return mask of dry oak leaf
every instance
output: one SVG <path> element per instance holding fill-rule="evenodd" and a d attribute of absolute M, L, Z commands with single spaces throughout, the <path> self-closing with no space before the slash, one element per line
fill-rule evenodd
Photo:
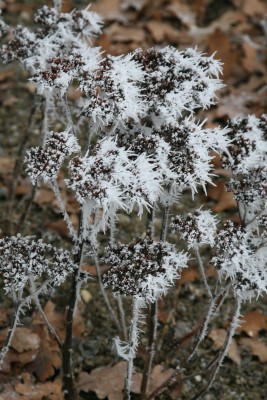
<path fill-rule="evenodd" d="M 212 339 L 213 343 L 213 346 L 212 346 L 214 350 L 218 350 L 222 348 L 226 339 L 227 335 L 227 331 L 224 329 L 214 329 L 209 333 L 208 337 Z M 227 355 L 230 359 L 238 365 L 240 365 L 241 361 L 241 357 L 240 352 L 235 339 L 232 339 Z"/>
<path fill-rule="evenodd" d="M 237 207 L 237 204 L 233 196 L 233 193 L 226 190 L 224 180 L 222 179 L 218 179 L 216 183 L 216 186 L 209 186 L 207 192 L 208 197 L 217 202 L 215 206 L 211 209 L 215 212 L 219 212 L 230 209 L 233 209 Z"/>
<path fill-rule="evenodd" d="M 85 372 L 81 372 L 77 385 L 78 391 L 94 391 L 100 400 L 108 397 L 109 400 L 123 400 L 123 393 L 126 368 L 126 362 L 122 361 L 111 367 L 103 367 L 95 369 L 89 374 Z M 164 371 L 162 365 L 158 365 L 153 368 L 149 385 L 149 391 L 152 392 L 163 383 L 172 376 L 174 369 L 169 369 Z M 139 394 L 141 385 L 142 375 L 141 373 L 135 373 L 133 377 L 131 389 L 133 393 Z M 181 384 L 171 390 L 170 394 L 173 399 L 177 397 L 177 395 L 181 390 Z"/>
<path fill-rule="evenodd" d="M 260 362 L 262 363 L 266 363 L 267 361 L 267 347 L 265 344 L 258 340 L 254 338 L 247 338 L 243 337 L 238 341 L 241 346 L 244 347 L 248 348 L 253 355 L 258 357 Z"/>
<path fill-rule="evenodd" d="M 236 51 L 233 51 L 233 47 L 228 35 L 218 28 L 209 36 L 208 41 L 208 45 L 209 53 L 213 53 L 216 52 L 216 58 L 222 61 L 224 65 L 223 72 L 225 80 L 227 78 L 231 75 L 232 65 L 236 63 L 237 59 L 237 55 Z"/>
<path fill-rule="evenodd" d="M 236 333 L 239 334 L 244 331 L 249 337 L 256 338 L 259 334 L 260 331 L 263 330 L 267 331 L 267 316 L 256 310 L 255 311 L 251 311 L 247 313 L 239 319 L 241 326 L 237 329 Z"/>
<path fill-rule="evenodd" d="M 55 376 L 55 370 L 60 368 L 61 364 L 61 358 L 60 358 L 58 346 L 54 340 L 50 336 L 47 329 L 46 325 L 39 324 L 35 326 L 34 330 L 38 333 L 41 339 L 41 344 L 39 349 L 34 360 L 28 367 L 28 371 L 35 374 L 40 381 L 44 382 L 51 377 Z"/>
<path fill-rule="evenodd" d="M 95 392 L 99 399 L 105 399 L 106 397 L 110 400 L 123 400 L 123 395 L 124 381 L 126 369 L 126 362 L 122 361 L 112 366 L 108 366 L 94 369 L 90 374 L 83 372 L 80 374 L 79 379 L 76 386 L 78 391 L 84 391 L 86 392 L 91 391 Z M 139 373 L 133 375 L 132 390 L 133 392 L 138 393 L 140 392 L 141 378 L 141 374 Z"/>
<path fill-rule="evenodd" d="M 13 349 L 20 353 L 27 351 L 33 350 L 37 350 L 39 348 L 41 340 L 38 334 L 34 333 L 29 329 L 25 327 L 17 327 L 14 334 L 11 346 Z"/>
<path fill-rule="evenodd" d="M 161 43 L 166 40 L 172 43 L 176 43 L 179 42 L 180 36 L 180 32 L 176 29 L 171 26 L 170 23 L 158 21 L 150 21 L 145 24 L 145 25 L 148 30 L 150 33 L 153 39 L 156 43 Z"/>
<path fill-rule="evenodd" d="M 35 384 L 29 383 L 19 383 L 15 385 L 16 392 L 24 396 L 25 400 L 41 400 L 45 399 L 54 400 L 64 400 L 64 396 L 62 390 L 60 381 L 57 380 L 53 382 L 39 383 Z"/>
<path fill-rule="evenodd" d="M 246 15 L 250 17 L 252 17 L 256 15 L 260 15 L 261 16 L 267 13 L 267 6 L 265 1 L 257 0 L 252 0 L 254 1 L 249 0 L 245 0 L 243 6 L 243 10 Z"/>
<path fill-rule="evenodd" d="M 124 27 L 116 23 L 112 25 L 112 26 L 109 30 L 113 42 L 121 42 L 125 43 L 132 42 L 136 42 L 140 43 L 144 41 L 146 36 L 144 30 L 136 27 Z"/>
<path fill-rule="evenodd" d="M 91 4 L 90 11 L 93 11 L 98 13 L 105 20 L 118 20 L 122 19 L 121 12 L 120 3 L 122 2 L 119 0 L 96 0 L 95 2 Z"/>

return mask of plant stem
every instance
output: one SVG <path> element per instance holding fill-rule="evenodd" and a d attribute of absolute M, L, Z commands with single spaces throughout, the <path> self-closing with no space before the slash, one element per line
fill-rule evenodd
<path fill-rule="evenodd" d="M 77 298 L 77 292 L 80 270 L 80 265 L 82 254 L 83 242 L 79 244 L 79 249 L 75 256 L 74 260 L 77 266 L 73 273 L 72 278 L 71 290 L 67 313 L 66 319 L 65 334 L 65 338 L 63 344 L 61 348 L 62 354 L 62 362 L 63 384 L 63 388 L 64 396 L 65 400 L 77 400 L 77 394 L 74 385 L 73 373 L 72 364 L 72 348 L 73 326 L 73 321 Z"/>
<path fill-rule="evenodd" d="M 153 359 L 154 355 L 157 325 L 157 301 L 153 302 L 155 303 L 150 304 L 149 310 L 148 321 L 148 343 L 147 347 L 145 364 L 144 369 L 141 386 L 141 394 L 140 399 L 143 400 L 145 399 L 147 390 L 148 383 L 151 372 Z"/>
<path fill-rule="evenodd" d="M 135 296 L 133 299 L 133 307 L 131 323 L 130 331 L 129 344 L 129 349 L 126 374 L 125 380 L 124 395 L 124 400 L 131 400 L 131 394 L 130 396 L 132 379 L 133 369 L 133 362 L 136 355 L 136 349 L 138 345 L 138 330 L 139 312 L 141 305 L 140 301 L 142 301 L 141 299 Z"/>
<path fill-rule="evenodd" d="M 199 267 L 200 272 L 203 282 L 208 294 L 209 298 L 212 299 L 213 297 L 213 295 L 207 281 L 207 277 L 206 276 L 202 259 L 200 255 L 199 249 L 198 246 L 195 246 L 194 249 L 197 256 Z"/>

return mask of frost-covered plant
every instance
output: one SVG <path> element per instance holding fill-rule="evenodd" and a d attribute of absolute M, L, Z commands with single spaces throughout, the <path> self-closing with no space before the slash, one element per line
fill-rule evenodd
<path fill-rule="evenodd" d="M 207 56 L 194 49 L 180 51 L 170 46 L 160 49 L 137 50 L 122 56 L 102 55 L 100 48 L 92 47 L 92 38 L 101 31 L 101 18 L 89 9 L 64 14 L 60 10 L 60 1 L 55 1 L 53 7 L 43 6 L 35 15 L 36 30 L 32 31 L 21 26 L 11 29 L 1 19 L 0 32 L 3 37 L 10 29 L 10 35 L 0 50 L 0 58 L 4 63 L 18 61 L 30 73 L 29 81 L 35 84 L 43 115 L 39 144 L 26 150 L 24 157 L 25 168 L 35 188 L 42 182 L 50 184 L 58 201 L 61 212 L 67 224 L 72 242 L 72 253 L 30 236 L 7 236 L 0 241 L 1 272 L 6 292 L 10 292 L 16 304 L 15 319 L 0 357 L 1 361 L 9 348 L 22 309 L 34 300 L 45 319 L 38 297 L 51 285 L 58 287 L 71 275 L 71 288 L 66 321 L 66 331 L 63 344 L 47 320 L 48 327 L 58 342 L 62 353 L 63 388 L 66 400 L 75 400 L 76 396 L 71 360 L 73 316 L 81 285 L 88 277 L 81 269 L 82 261 L 89 255 L 94 257 L 101 291 L 120 336 L 115 339 L 117 353 L 128 362 L 125 384 L 125 399 L 131 399 L 131 380 L 139 338 L 139 323 L 145 311 L 148 315 L 148 330 L 147 349 L 141 391 L 141 400 L 150 400 L 169 383 L 148 394 L 148 382 L 154 355 L 157 324 L 157 302 L 178 279 L 190 256 L 197 258 L 205 287 L 210 300 L 209 308 L 189 359 L 193 356 L 206 334 L 211 317 L 216 313 L 230 290 L 234 293 L 237 305 L 225 344 L 218 356 L 208 386 L 195 399 L 204 395 L 212 382 L 228 348 L 238 322 L 241 303 L 266 291 L 267 286 L 266 263 L 266 156 L 267 152 L 266 115 L 260 119 L 251 116 L 230 121 L 227 127 L 205 128 L 205 121 L 198 121 L 194 115 L 196 110 L 209 108 L 216 100 L 216 91 L 224 85 L 219 78 L 221 64 L 213 56 Z M 186 252 L 177 251 L 167 240 L 169 208 L 179 202 L 185 191 L 189 190 L 194 198 L 200 186 L 205 192 L 207 184 L 214 184 L 212 160 L 215 152 L 222 155 L 224 167 L 231 169 L 232 177 L 228 184 L 238 203 L 241 221 L 240 227 L 229 222 L 222 226 L 215 215 L 201 208 L 184 216 L 172 217 L 171 228 L 173 233 L 178 232 L 186 244 Z M 118 213 L 131 214 L 136 211 L 141 219 L 148 217 L 146 234 L 130 243 L 115 243 L 115 230 L 119 228 Z M 80 205 L 79 228 L 74 227 L 61 194 L 63 183 Z M 214 289 L 207 281 L 202 249 L 208 248 L 213 252 L 210 261 L 218 271 L 218 280 Z M 99 233 L 110 233 L 110 245 L 100 260 L 110 268 L 101 279 L 99 257 L 103 251 L 99 242 Z M 132 301 L 133 313 L 128 336 L 126 326 L 123 302 L 126 297 Z M 159 209 L 163 209 L 161 232 L 155 232 L 153 215 Z M 119 311 L 118 318 L 111 306 L 105 288 L 111 288 Z M 74 104 L 68 100 L 69 88 L 77 88 L 82 94 Z M 83 146 L 82 127 L 87 133 L 87 144 Z M 175 380 L 179 369 L 178 364 L 171 381 Z M 59 174 L 65 178 L 58 187 Z"/>

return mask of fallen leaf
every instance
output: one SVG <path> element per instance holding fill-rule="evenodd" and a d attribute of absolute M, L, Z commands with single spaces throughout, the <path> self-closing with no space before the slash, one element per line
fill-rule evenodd
<path fill-rule="evenodd" d="M 208 197 L 217 202 L 216 203 L 211 209 L 215 212 L 219 212 L 231 209 L 235 209 L 237 206 L 237 204 L 233 196 L 233 193 L 226 190 L 225 184 L 223 179 L 218 179 L 216 182 L 216 186 L 209 185 L 207 192 Z"/>
<path fill-rule="evenodd" d="M 124 27 L 117 24 L 114 24 L 112 30 L 113 31 L 110 31 L 112 37 L 112 41 L 115 42 L 135 42 L 142 43 L 145 39 L 145 34 L 144 30 L 136 27 Z"/>
<path fill-rule="evenodd" d="M 51 189 L 45 188 L 41 188 L 37 190 L 34 199 L 34 203 L 39 205 L 40 206 L 52 203 L 55 197 L 53 192 Z"/>
<path fill-rule="evenodd" d="M 5 157 L 0 157 L 0 175 L 3 176 L 9 175 L 12 174 L 13 171 L 15 166 L 15 160 L 11 158 Z"/>
<path fill-rule="evenodd" d="M 146 23 L 146 27 L 151 34 L 151 35 L 153 39 L 156 43 L 160 43 L 166 40 L 172 43 L 179 42 L 180 33 L 177 29 L 173 28 L 170 24 L 166 22 L 156 21 L 153 20 Z"/>
<path fill-rule="evenodd" d="M 87 392 L 91 391 L 95 392 L 99 399 L 105 399 L 107 396 L 109 400 L 123 400 L 123 396 L 124 380 L 126 369 L 126 362 L 122 361 L 112 366 L 108 366 L 94 369 L 90 374 L 83 372 L 80 375 L 76 386 L 78 391 L 83 391 Z M 133 375 L 132 387 L 134 387 L 135 393 L 137 389 L 140 393 L 140 388 L 142 375 L 139 373 Z"/>
<path fill-rule="evenodd" d="M 120 4 L 120 0 L 102 0 L 100 1 L 98 0 L 91 4 L 90 11 L 93 11 L 98 13 L 105 20 L 117 20 L 122 19 L 121 14 Z"/>
<path fill-rule="evenodd" d="M 60 219 L 56 221 L 50 221 L 46 222 L 46 227 L 58 233 L 61 237 L 65 238 L 69 238 L 70 237 L 68 227 L 66 223 L 63 219 Z"/>
<path fill-rule="evenodd" d="M 225 340 L 227 336 L 227 331 L 224 329 L 214 329 L 209 333 L 208 337 L 212 339 L 213 343 L 213 346 L 212 346 L 214 350 L 218 350 L 222 348 L 224 344 Z M 232 339 L 227 355 L 230 359 L 238 365 L 240 365 L 241 361 L 241 357 L 240 352 L 235 339 Z"/>
<path fill-rule="evenodd" d="M 198 270 L 194 267 L 191 266 L 187 268 L 182 269 L 181 278 L 176 282 L 180 285 L 182 285 L 193 281 L 197 281 L 200 280 L 200 276 Z"/>
<path fill-rule="evenodd" d="M 39 400 L 46 399 L 48 398 L 52 400 L 52 398 L 59 400 L 63 400 L 65 398 L 64 397 L 61 386 L 61 381 L 57 380 L 53 382 L 39 383 L 19 383 L 15 385 L 15 388 L 16 392 L 20 394 L 25 396 L 25 399 L 34 400 Z"/>
<path fill-rule="evenodd" d="M 256 310 L 255 311 L 251 311 L 247 313 L 240 318 L 240 322 L 241 324 L 239 328 L 237 329 L 236 333 L 239 334 L 244 331 L 249 337 L 256 338 L 261 330 L 267 331 L 267 316 Z"/>
<path fill-rule="evenodd" d="M 84 391 L 86 392 L 91 391 L 95 392 L 99 399 L 103 399 L 107 397 L 110 400 L 123 400 L 123 394 L 126 366 L 126 362 L 122 361 L 113 366 L 103 367 L 95 369 L 89 374 L 85 372 L 81 372 L 76 386 L 79 392 Z M 172 374 L 174 370 L 172 369 L 164 370 L 161 365 L 158 365 L 153 368 L 149 385 L 149 391 L 153 391 L 169 378 Z M 139 394 L 141 385 L 142 375 L 141 373 L 135 373 L 132 380 L 131 391 L 134 393 Z M 175 394 L 177 391 L 176 387 Z"/>
<path fill-rule="evenodd" d="M 230 42 L 229 35 L 224 32 L 219 28 L 218 28 L 209 36 L 208 41 L 208 50 L 210 54 L 216 52 L 216 58 L 220 60 L 224 63 L 223 73 L 224 79 L 228 78 L 232 71 L 232 65 L 236 63 L 237 59 L 237 55 L 236 51 L 234 51 L 232 43 Z"/>
<path fill-rule="evenodd" d="M 40 344 L 40 337 L 29 329 L 25 327 L 17 327 L 14 334 L 11 346 L 14 349 L 18 352 L 21 353 L 25 351 L 33 350 L 37 350 L 39 348 Z"/>
<path fill-rule="evenodd" d="M 267 361 L 267 346 L 263 343 L 257 339 L 251 338 L 246 338 L 244 337 L 239 339 L 239 343 L 241 346 L 249 348 L 250 351 L 253 355 L 258 357 L 260 362 L 262 363 L 266 363 Z"/>
<path fill-rule="evenodd" d="M 264 3 L 263 1 L 259 0 L 252 0 L 254 1 L 249 0 L 245 0 L 243 6 L 243 12 L 247 15 L 251 17 L 255 15 L 259 15 L 261 16 L 267 13 L 267 9 L 266 2 Z"/>

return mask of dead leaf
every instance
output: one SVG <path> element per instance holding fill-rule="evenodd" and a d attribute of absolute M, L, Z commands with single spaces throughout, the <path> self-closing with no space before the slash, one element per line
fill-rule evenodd
<path fill-rule="evenodd" d="M 232 192 L 228 192 L 225 187 L 225 184 L 223 179 L 218 179 L 216 182 L 216 186 L 209 185 L 207 192 L 208 197 L 217 202 L 216 203 L 216 205 L 211 209 L 215 212 L 219 212 L 231 209 L 236 209 L 237 205 Z"/>
<path fill-rule="evenodd" d="M 5 70 L 0 71 L 0 82 L 2 82 L 8 79 L 13 77 L 15 74 L 15 70 L 9 69 Z"/>
<path fill-rule="evenodd" d="M 29 329 L 25 327 L 17 327 L 15 331 L 14 336 L 12 342 L 12 348 L 16 350 L 17 352 L 21 353 L 25 351 L 33 350 L 37 350 L 39 348 L 40 344 L 40 337 Z"/>
<path fill-rule="evenodd" d="M 262 313 L 257 310 L 253 311 L 251 311 L 247 313 L 240 318 L 241 326 L 237 329 L 236 333 L 239 334 L 244 331 L 249 337 L 256 338 L 261 330 L 267 331 L 267 315 L 262 314 Z"/>
<path fill-rule="evenodd" d="M 58 233 L 61 237 L 65 238 L 69 238 L 69 232 L 68 227 L 66 223 L 63 219 L 60 219 L 56 221 L 50 221 L 46 222 L 46 227 Z"/>
<path fill-rule="evenodd" d="M 112 29 L 113 30 L 109 30 L 110 35 L 111 33 L 112 41 L 115 42 L 123 42 L 121 43 L 133 42 L 142 43 L 145 39 L 145 34 L 144 30 L 136 27 L 124 27 L 120 25 L 116 24 L 113 24 Z"/>
<path fill-rule="evenodd" d="M 267 8 L 266 3 L 260 0 L 252 0 L 254 1 L 249 0 L 245 0 L 243 6 L 243 10 L 246 15 L 250 16 L 259 15 L 261 16 L 267 13 Z"/>
<path fill-rule="evenodd" d="M 57 380 L 53 382 L 39 383 L 19 383 L 15 385 L 15 388 L 16 392 L 20 394 L 25 396 L 25 399 L 34 400 L 39 400 L 46 399 L 48 398 L 52 400 L 52 398 L 59 400 L 63 400 L 64 396 L 61 387 L 62 383 L 58 380 Z"/>
<path fill-rule="evenodd" d="M 263 343 L 257 339 L 251 338 L 246 338 L 244 337 L 239 339 L 239 343 L 241 346 L 249 348 L 250 351 L 253 355 L 258 357 L 260 362 L 262 363 L 266 363 L 267 361 L 267 346 Z"/>
<path fill-rule="evenodd" d="M 187 268 L 182 269 L 181 278 L 176 282 L 180 285 L 182 285 L 191 282 L 200 280 L 200 276 L 198 270 L 194 267 L 191 266 Z"/>
<path fill-rule="evenodd" d="M 78 391 L 84 391 L 86 392 L 91 391 L 95 392 L 99 399 L 105 399 L 107 396 L 109 400 L 123 400 L 123 396 L 124 380 L 126 369 L 126 362 L 122 361 L 112 366 L 102 367 L 93 370 L 90 374 L 83 372 L 80 375 L 76 386 Z M 136 391 L 140 392 L 140 388 L 142 375 L 139 373 L 133 375 L 133 380 L 132 387 Z"/>
<path fill-rule="evenodd" d="M 13 171 L 15 166 L 15 160 L 11 158 L 5 157 L 0 157 L 0 175 L 3 176 L 9 175 L 12 174 Z"/>
<path fill-rule="evenodd" d="M 258 50 L 250 45 L 249 43 L 245 42 L 242 45 L 243 53 L 244 51 L 244 56 L 242 59 L 242 64 L 246 71 L 250 72 L 259 71 L 260 67 L 260 64 L 258 58 Z"/>
<path fill-rule="evenodd" d="M 45 188 L 41 188 L 37 190 L 34 199 L 34 203 L 39 205 L 40 206 L 48 204 L 51 204 L 54 200 L 55 197 L 53 192 L 51 189 Z"/>
<path fill-rule="evenodd" d="M 105 20 L 117 20 L 122 19 L 120 5 L 120 0 L 102 0 L 100 1 L 98 0 L 91 4 L 90 11 L 93 11 L 98 13 Z"/>
<path fill-rule="evenodd" d="M 237 54 L 234 50 L 229 38 L 229 35 L 224 32 L 219 28 L 218 28 L 209 36 L 208 41 L 208 49 L 210 54 L 216 52 L 216 58 L 220 60 L 224 63 L 223 71 L 224 79 L 228 78 L 232 71 L 232 65 L 236 63 L 237 59 Z"/>
<path fill-rule="evenodd" d="M 212 339 L 213 343 L 213 346 L 212 346 L 214 350 L 218 350 L 222 348 L 224 344 L 225 340 L 227 336 L 227 331 L 224 329 L 214 329 L 209 333 L 208 337 Z M 232 339 L 227 355 L 230 359 L 238 365 L 240 365 L 241 361 L 241 356 L 235 339 Z"/>
<path fill-rule="evenodd" d="M 107 397 L 110 400 L 123 400 L 124 379 L 126 370 L 126 362 L 122 361 L 112 367 L 108 366 L 95 369 L 89 374 L 85 372 L 81 373 L 76 386 L 79 392 L 82 391 L 86 392 L 91 391 L 95 392 L 99 399 L 103 399 Z M 153 368 L 151 376 L 150 387 L 150 391 L 153 391 L 169 378 L 173 374 L 173 369 L 163 370 L 162 365 L 158 365 Z M 141 373 L 134 373 L 131 389 L 133 393 L 139 394 L 141 385 L 142 375 Z M 176 388 L 175 393 L 178 392 Z"/>
<path fill-rule="evenodd" d="M 153 39 L 156 43 L 160 43 L 166 41 L 164 40 L 171 42 L 171 43 L 175 43 L 179 42 L 180 34 L 180 33 L 177 29 L 173 28 L 170 24 L 166 22 L 156 21 L 153 20 L 146 23 L 146 27 L 150 33 Z"/>

